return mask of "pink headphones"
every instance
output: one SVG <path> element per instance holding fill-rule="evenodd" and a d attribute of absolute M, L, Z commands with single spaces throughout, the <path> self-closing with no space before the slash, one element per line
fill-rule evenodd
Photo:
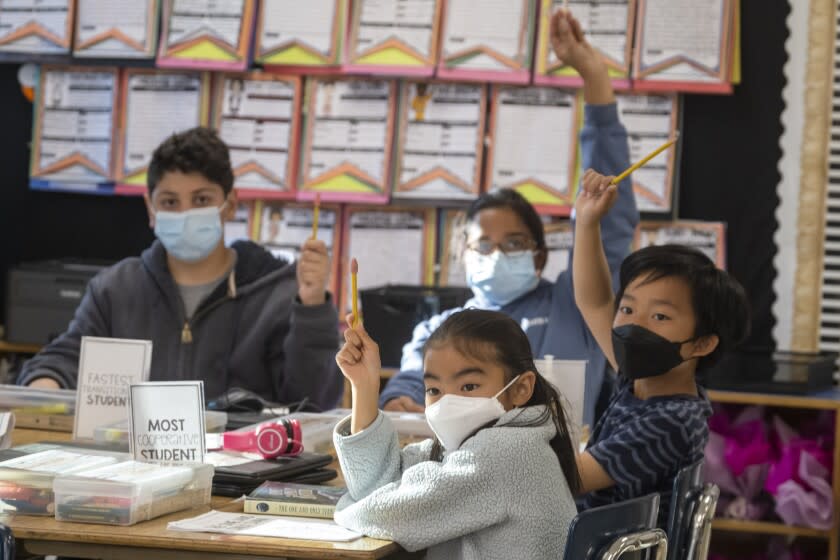
<path fill-rule="evenodd" d="M 303 450 L 301 425 L 297 419 L 287 419 L 286 418 L 258 425 L 254 431 L 242 431 L 226 432 L 222 435 L 223 449 L 248 452 L 257 452 L 267 459 L 272 459 L 282 455 L 291 456 L 300 454 Z"/>

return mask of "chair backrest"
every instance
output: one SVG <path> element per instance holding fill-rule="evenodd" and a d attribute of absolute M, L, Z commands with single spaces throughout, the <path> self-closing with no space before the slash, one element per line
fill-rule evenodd
<path fill-rule="evenodd" d="M 690 537 L 684 558 L 687 560 L 706 560 L 708 553 L 711 536 L 712 522 L 714 517 L 719 496 L 719 488 L 713 484 L 707 484 L 703 490 L 694 513 Z"/>
<path fill-rule="evenodd" d="M 667 537 L 664 531 L 660 529 L 651 530 L 634 533 L 620 537 L 610 545 L 600 558 L 602 560 L 618 560 L 626 554 L 631 552 L 635 553 L 655 549 L 655 555 L 654 560 L 665 560 L 668 553 L 668 542 Z"/>
<path fill-rule="evenodd" d="M 15 560 L 16 556 L 15 543 L 15 539 L 10 528 L 4 524 L 0 524 L 0 560 Z"/>
<path fill-rule="evenodd" d="M 703 459 L 680 470 L 674 481 L 667 527 L 668 543 L 668 560 L 686 560 L 685 551 L 688 547 L 693 515 L 703 489 L 702 472 Z"/>
<path fill-rule="evenodd" d="M 642 533 L 656 529 L 659 506 L 659 494 L 651 494 L 645 496 L 583 511 L 573 521 L 570 527 L 564 556 L 564 560 L 598 560 L 619 538 L 636 533 Z"/>

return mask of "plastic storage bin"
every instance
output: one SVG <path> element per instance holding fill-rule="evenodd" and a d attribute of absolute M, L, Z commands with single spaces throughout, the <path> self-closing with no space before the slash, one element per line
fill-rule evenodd
<path fill-rule="evenodd" d="M 84 473 L 78 476 L 57 477 L 54 482 L 56 520 L 63 521 L 97 523 L 128 526 L 178 511 L 209 504 L 214 470 L 213 466 L 204 464 L 172 465 L 127 461 Z"/>
<path fill-rule="evenodd" d="M 56 476 L 83 472 L 118 463 L 127 459 L 126 454 L 91 451 L 78 452 L 61 449 L 54 449 L 25 455 L 0 462 L 0 511 L 36 515 L 54 515 L 55 503 L 53 484 Z"/>

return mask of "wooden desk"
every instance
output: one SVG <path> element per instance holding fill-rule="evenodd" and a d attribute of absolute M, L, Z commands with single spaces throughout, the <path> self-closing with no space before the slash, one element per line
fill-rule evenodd
<path fill-rule="evenodd" d="M 139 560 L 148 558 L 182 560 L 248 559 L 253 560 L 272 558 L 298 559 L 367 560 L 382 558 L 420 558 L 406 553 L 395 543 L 365 537 L 348 543 L 343 543 L 259 537 L 233 536 L 208 533 L 189 533 L 166 530 L 168 522 L 197 516 L 213 508 L 217 510 L 243 512 L 243 504 L 224 497 L 213 496 L 211 506 L 176 513 L 130 527 L 60 522 L 51 517 L 0 514 L 0 521 L 11 528 L 20 548 L 33 555 L 55 555 L 88 558 Z M 13 446 L 44 441 L 68 441 L 73 437 L 71 433 L 32 429 L 15 429 L 12 436 Z"/>

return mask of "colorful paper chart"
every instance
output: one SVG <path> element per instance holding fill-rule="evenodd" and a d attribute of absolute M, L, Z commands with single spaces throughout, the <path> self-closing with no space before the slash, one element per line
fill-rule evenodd
<path fill-rule="evenodd" d="M 441 78 L 455 80 L 497 82 L 524 84 L 529 83 L 536 19 L 537 5 L 536 0 L 445 0 L 441 41 L 441 55 L 436 75 Z"/>
<path fill-rule="evenodd" d="M 252 73 L 248 74 L 219 74 L 216 80 L 213 122 L 221 137 L 229 147 L 236 188 L 240 198 L 273 198 L 290 199 L 295 197 L 300 114 L 302 93 L 301 78 L 294 76 L 285 77 L 273 74 Z"/>
<path fill-rule="evenodd" d="M 434 262 L 436 242 L 436 210 L 419 208 L 381 207 L 366 207 L 350 206 L 345 208 L 343 222 L 342 260 L 341 279 L 349 278 L 350 259 L 356 258 L 359 265 L 358 290 L 384 286 L 388 284 L 419 285 L 432 285 L 434 281 Z M 342 293 L 339 310 L 350 310 L 348 282 L 342 282 Z"/>
<path fill-rule="evenodd" d="M 75 13 L 75 0 L 17 0 L 13 2 L 0 2 L 0 43 L 0 56 L 7 58 L 17 55 L 66 55 L 70 53 Z"/>
<path fill-rule="evenodd" d="M 117 104 L 118 69 L 105 67 L 93 68 L 45 66 L 41 71 L 36 102 L 30 170 L 31 186 L 37 188 L 84 190 L 99 190 L 113 186 L 112 136 L 114 129 Z"/>
<path fill-rule="evenodd" d="M 148 167 L 153 150 L 171 134 L 207 124 L 209 105 L 209 75 L 201 72 L 182 72 L 139 69 L 127 69 L 124 73 L 121 89 L 120 134 L 116 163 L 117 192 L 121 194 L 132 194 L 145 191 Z"/>
<path fill-rule="evenodd" d="M 581 118 L 582 109 L 575 92 L 552 88 L 525 88 L 497 86 L 491 89 L 490 147 L 488 151 L 485 178 L 486 191 L 509 187 L 520 193 L 542 214 L 569 216 L 574 196 L 579 164 L 577 132 Z"/>
<path fill-rule="evenodd" d="M 160 0 L 109 0 L 105 2 L 98 0 L 77 0 L 77 12 L 73 53 L 75 57 L 111 59 L 147 59 L 154 58 L 157 47 L 158 27 Z"/>
<path fill-rule="evenodd" d="M 293 262 L 300 257 L 300 249 L 304 242 L 311 238 L 314 214 L 312 205 L 274 201 L 258 201 L 254 204 L 252 220 L 252 238 L 277 257 Z M 333 294 L 339 294 L 341 260 L 339 256 L 342 214 L 339 205 L 322 205 L 319 211 L 318 230 L 318 239 L 326 244 L 331 260 L 331 268 L 330 289 Z"/>
<path fill-rule="evenodd" d="M 339 70 L 344 61 L 344 37 L 347 23 L 349 2 L 343 0 L 262 0 L 255 38 L 255 61 L 269 70 L 284 73 L 305 73 L 309 74 L 332 73 Z"/>
<path fill-rule="evenodd" d="M 157 62 L 159 67 L 244 71 L 249 63 L 251 37 L 255 26 L 256 0 L 165 0 L 164 7 L 160 51 Z"/>
<path fill-rule="evenodd" d="M 731 83 L 736 77 L 733 68 L 738 66 L 736 58 L 739 33 L 736 27 L 738 20 L 738 3 L 734 0 L 712 0 L 701 2 L 690 0 L 638 0 L 638 5 L 633 64 L 633 88 L 639 91 L 680 91 L 704 93 L 732 93 Z"/>
<path fill-rule="evenodd" d="M 348 65 L 345 70 L 352 73 L 391 74 L 410 76 L 432 76 L 437 62 L 440 14 L 443 0 L 416 0 L 410 3 L 399 0 L 359 0 L 353 3 L 353 12 L 349 27 L 348 44 Z"/>
<path fill-rule="evenodd" d="M 308 80 L 307 89 L 306 130 L 302 157 L 303 163 L 298 184 L 298 199 L 311 200 L 319 193 L 323 201 L 387 203 L 390 193 L 391 183 L 390 179 L 396 98 L 396 82 L 384 80 L 374 81 L 356 79 L 337 80 Z"/>
<path fill-rule="evenodd" d="M 619 116 L 627 131 L 631 161 L 639 161 L 671 138 L 676 136 L 680 120 L 679 99 L 676 94 L 664 95 L 632 95 L 618 94 L 617 101 Z M 660 154 L 631 175 L 638 209 L 644 213 L 673 214 L 676 173 L 680 143 Z"/>
<path fill-rule="evenodd" d="M 534 74 L 534 83 L 540 85 L 557 85 L 571 87 L 581 87 L 584 81 L 575 70 L 558 59 L 554 53 L 550 43 L 550 27 L 552 15 L 560 8 L 566 6 L 578 20 L 586 31 L 587 40 L 601 53 L 608 69 L 615 89 L 628 89 L 630 85 L 630 68 L 632 56 L 632 41 L 636 7 L 636 0 L 615 0 L 608 2 L 593 0 L 540 0 L 541 6 L 537 38 L 536 59 L 536 66 Z"/>
<path fill-rule="evenodd" d="M 421 200 L 472 200 L 480 192 L 487 97 L 487 86 L 475 84 L 460 84 L 416 81 L 404 83 L 401 91 L 399 135 L 394 198 Z"/>
<path fill-rule="evenodd" d="M 726 227 L 724 223 L 718 222 L 684 221 L 664 222 L 642 221 L 637 229 L 634 239 L 634 250 L 655 245 L 677 244 L 693 247 L 701 251 L 713 261 L 720 269 L 726 269 Z"/>

